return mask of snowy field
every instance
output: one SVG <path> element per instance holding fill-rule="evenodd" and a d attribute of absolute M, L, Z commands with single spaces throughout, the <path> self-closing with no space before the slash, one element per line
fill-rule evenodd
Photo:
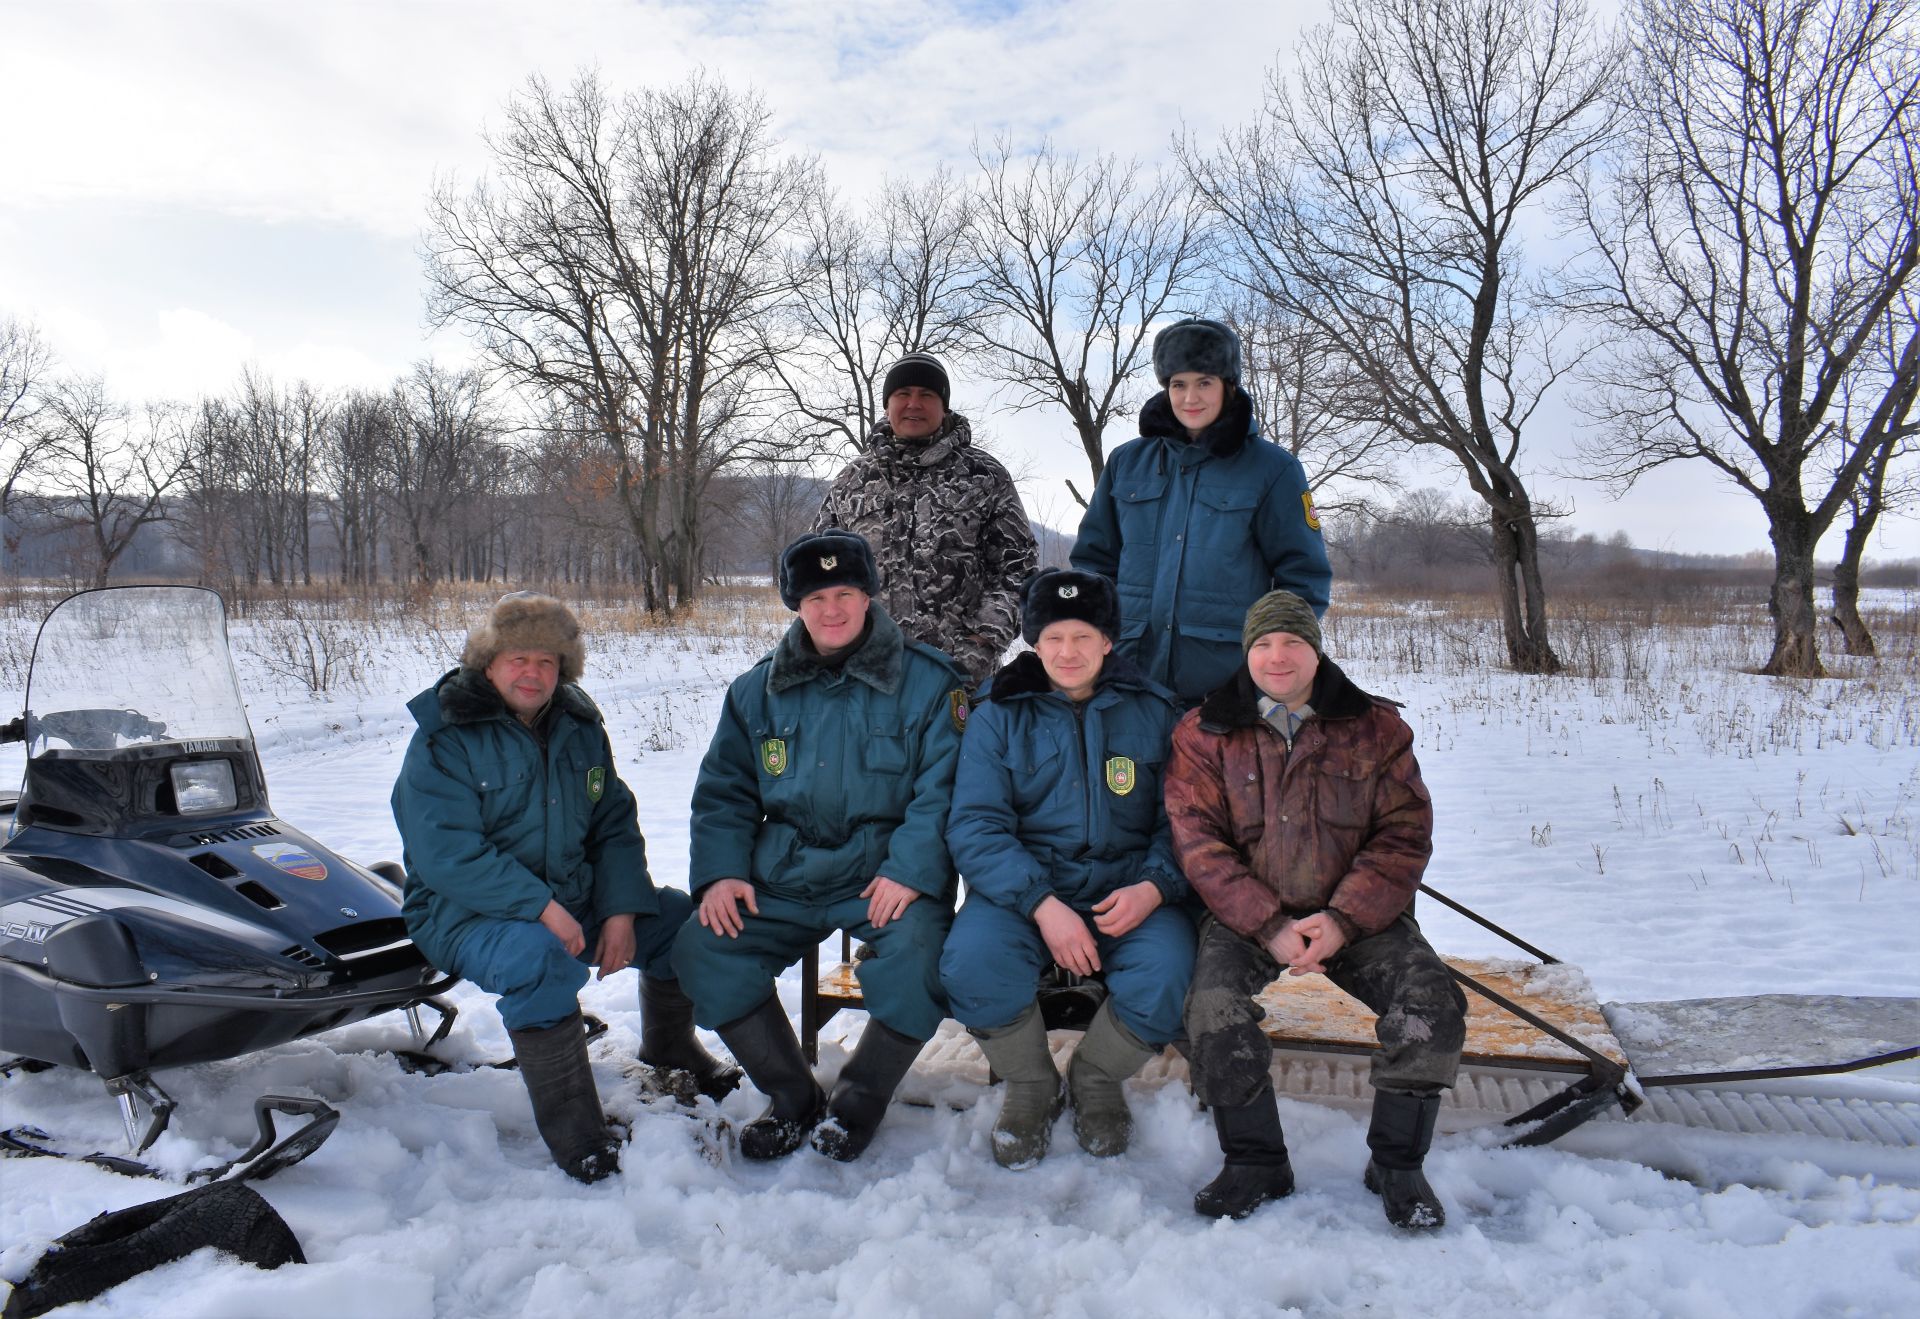
<path fill-rule="evenodd" d="M 803 1151 L 773 1167 L 704 1159 L 686 1119 L 641 1111 L 621 1066 L 638 1042 L 633 971 L 587 989 L 584 1006 L 612 1024 L 594 1056 L 608 1110 L 634 1122 L 622 1176 L 588 1188 L 549 1164 L 516 1075 L 495 1071 L 411 1077 L 376 1050 L 406 1041 L 398 1016 L 229 1063 L 162 1074 L 182 1108 L 148 1159 L 178 1174 L 230 1158 L 251 1139 L 250 1100 L 266 1090 L 319 1095 L 345 1115 L 322 1150 L 259 1188 L 294 1228 L 310 1263 L 264 1274 L 203 1251 L 62 1315 L 418 1319 L 434 1316 L 1225 1316 L 1230 1315 L 1867 1316 L 1920 1314 L 1920 1151 L 1650 1127 L 1641 1154 L 1636 1119 L 1579 1148 L 1503 1150 L 1472 1130 L 1442 1136 L 1427 1167 L 1451 1214 L 1444 1232 L 1416 1240 L 1393 1233 L 1362 1184 L 1364 1119 L 1301 1100 L 1282 1101 L 1300 1190 L 1241 1224 L 1196 1217 L 1190 1197 L 1219 1164 L 1211 1124 L 1162 1065 L 1132 1091 L 1139 1129 L 1130 1155 L 1095 1165 L 1062 1125 L 1046 1162 L 1018 1175 L 995 1167 L 987 1147 L 997 1096 L 964 1110 L 896 1105 L 871 1152 L 850 1166 Z M 1920 996 L 1920 692 L 1914 646 L 1920 599 L 1886 594 L 1872 601 L 1887 659 L 1829 658 L 1840 678 L 1779 682 L 1742 673 L 1764 653 L 1760 619 L 1580 617 L 1556 623 L 1569 676 L 1538 680 L 1501 672 L 1496 627 L 1415 607 L 1361 609 L 1329 620 L 1328 648 L 1363 685 L 1405 701 L 1439 820 L 1431 883 L 1587 972 L 1603 1002 L 1780 992 Z M 462 627 L 453 614 L 431 623 L 265 618 L 235 621 L 232 634 L 277 814 L 357 860 L 399 856 L 386 799 L 410 730 L 402 703 L 451 662 Z M 608 715 L 622 773 L 636 790 L 657 884 L 685 884 L 688 795 L 725 683 L 768 646 L 784 616 L 739 602 L 706 609 L 684 629 L 597 635 L 585 684 Z M 96 1214 L 175 1190 L 73 1163 L 0 1162 L 0 1278 L 20 1278 L 52 1239 Z M 122 1150 L 117 1111 L 92 1076 L 54 1072 L 0 1080 L 0 1126 L 35 1123 L 75 1148 Z M 505 1057 L 508 1041 L 485 997 L 463 987 L 449 1058 Z M 0 615 L 0 717 L 16 711 L 36 610 Z M 1435 907 L 1422 909 L 1429 938 L 1450 954 L 1511 956 L 1496 938 Z M 1920 1099 L 1920 1067 L 1825 1083 Z M 843 1014 L 822 1041 L 822 1078 L 837 1069 L 863 1018 Z M 312 694 L 304 634 L 337 664 L 330 691 Z M 19 747 L 0 759 L 0 783 L 18 781 Z M 748 1118 L 761 1102 L 747 1091 L 724 1110 Z M 790 971 L 781 992 L 795 1010 L 800 982 Z"/>

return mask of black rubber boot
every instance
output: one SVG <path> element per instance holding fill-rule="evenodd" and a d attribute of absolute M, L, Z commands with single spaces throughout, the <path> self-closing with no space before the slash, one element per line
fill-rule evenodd
<path fill-rule="evenodd" d="M 1441 1100 L 1439 1095 L 1409 1095 L 1376 1091 L 1367 1141 L 1372 1154 L 1364 1175 L 1365 1188 L 1380 1196 L 1387 1219 L 1395 1227 L 1411 1231 L 1433 1231 L 1445 1225 L 1445 1209 L 1422 1172 L 1424 1158 L 1430 1148 Z"/>
<path fill-rule="evenodd" d="M 825 1115 L 825 1095 L 809 1069 L 796 1035 L 776 995 L 771 995 L 750 1013 L 718 1028 L 717 1032 L 756 1087 L 772 1100 L 766 1112 L 740 1129 L 739 1144 L 744 1158 L 765 1161 L 784 1157 L 794 1152 Z"/>
<path fill-rule="evenodd" d="M 589 1064 L 584 1021 L 577 1012 L 552 1027 L 509 1031 L 515 1056 L 532 1104 L 536 1124 L 556 1163 L 570 1176 L 589 1184 L 619 1172 L 619 1143 L 609 1132 Z"/>
<path fill-rule="evenodd" d="M 695 1034 L 692 1003 L 675 980 L 642 976 L 640 984 L 642 1023 L 640 1061 L 663 1072 L 683 1071 L 690 1076 L 697 1091 L 719 1102 L 739 1086 L 744 1076 L 740 1068 L 717 1060 L 702 1047 Z"/>
<path fill-rule="evenodd" d="M 1273 1092 L 1265 1091 L 1249 1104 L 1233 1107 L 1215 1105 L 1212 1111 L 1218 1137 L 1225 1159 L 1221 1172 L 1195 1195 L 1194 1211 L 1206 1217 L 1244 1219 L 1265 1203 L 1291 1195 L 1295 1184 Z"/>
<path fill-rule="evenodd" d="M 884 1117 L 895 1089 L 910 1069 L 926 1042 L 902 1035 L 872 1017 L 836 1083 L 828 1107 L 827 1120 L 814 1131 L 811 1142 L 817 1151 L 840 1162 L 853 1161 L 870 1145 Z"/>
<path fill-rule="evenodd" d="M 992 1069 L 1005 1083 L 1002 1108 L 992 1134 L 992 1148 L 997 1165 L 1014 1170 L 1030 1168 L 1044 1158 L 1049 1149 L 1052 1125 L 1065 1106 L 1065 1086 L 1049 1052 L 1046 1027 L 1040 1008 L 1034 1003 L 1005 1028 L 973 1033 Z"/>

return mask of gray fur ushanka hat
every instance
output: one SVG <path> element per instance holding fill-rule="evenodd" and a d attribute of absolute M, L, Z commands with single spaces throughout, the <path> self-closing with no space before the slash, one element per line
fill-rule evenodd
<path fill-rule="evenodd" d="M 1153 342 L 1152 357 L 1156 379 L 1164 388 L 1174 374 L 1189 372 L 1212 376 L 1238 385 L 1241 372 L 1241 348 L 1238 338 L 1228 326 L 1216 320 L 1201 318 L 1190 318 L 1160 331 Z"/>
<path fill-rule="evenodd" d="M 562 682 L 576 682 L 583 672 L 585 649 L 578 620 L 565 604 L 551 596 L 529 591 L 516 591 L 503 596 L 494 604 L 487 617 L 469 631 L 460 660 L 463 666 L 484 671 L 501 653 L 514 650 L 543 651 L 559 656 L 559 677 Z"/>

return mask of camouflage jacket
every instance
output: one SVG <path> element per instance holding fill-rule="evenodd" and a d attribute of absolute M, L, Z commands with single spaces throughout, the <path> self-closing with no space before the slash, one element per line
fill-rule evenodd
<path fill-rule="evenodd" d="M 871 433 L 869 450 L 849 463 L 834 480 L 815 522 L 815 531 L 837 526 L 863 535 L 872 546 L 881 583 L 879 602 L 910 638 L 944 651 L 961 665 L 974 688 L 989 676 L 1019 629 L 1018 588 L 1037 565 L 1037 546 L 1012 479 L 999 461 L 973 447 L 968 421 L 952 412 L 925 444 L 900 441 L 884 420 Z"/>

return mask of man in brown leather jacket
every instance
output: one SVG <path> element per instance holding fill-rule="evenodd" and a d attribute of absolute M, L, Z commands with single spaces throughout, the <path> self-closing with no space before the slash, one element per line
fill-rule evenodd
<path fill-rule="evenodd" d="M 1195 1210 L 1207 1216 L 1241 1218 L 1294 1187 L 1270 1076 L 1271 1051 L 1254 996 L 1281 973 L 1321 973 L 1376 1012 L 1380 1049 L 1371 1066 L 1375 1095 L 1365 1180 L 1396 1227 L 1430 1230 L 1444 1224 L 1444 1210 L 1421 1172 L 1443 1091 L 1455 1080 L 1464 1034 L 1465 999 L 1413 920 L 1409 907 L 1431 852 L 1432 806 L 1412 751 L 1412 733 L 1390 701 L 1364 693 L 1320 652 L 1320 629 L 1309 604 L 1289 592 L 1274 590 L 1249 609 L 1242 635 L 1247 664 L 1177 725 L 1164 783 L 1176 858 L 1212 915 L 1203 927 L 1185 1014 L 1194 1091 L 1212 1109 L 1226 1162 L 1220 1174 L 1196 1195 Z"/>

